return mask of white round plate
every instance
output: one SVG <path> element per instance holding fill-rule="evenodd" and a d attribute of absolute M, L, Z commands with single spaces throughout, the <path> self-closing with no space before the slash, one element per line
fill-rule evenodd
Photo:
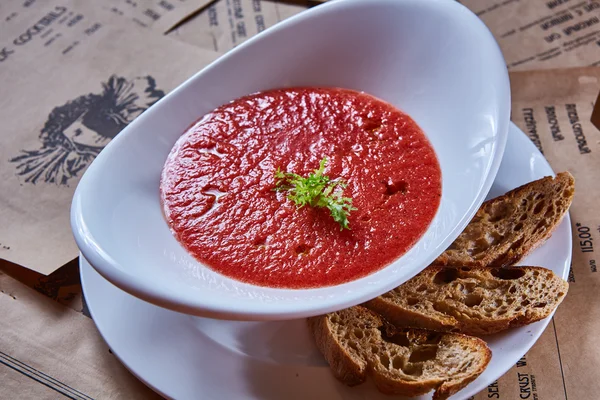
<path fill-rule="evenodd" d="M 104 279 L 81 256 L 81 276 L 84 293 L 91 314 L 100 332 L 114 353 L 137 377 L 165 397 L 177 399 L 259 399 L 263 400 L 296 399 L 390 399 L 378 393 L 371 382 L 352 388 L 347 387 L 335 380 L 321 355 L 311 341 L 305 320 L 266 322 L 239 322 L 207 319 L 178 313 L 149 304 L 120 290 Z M 480 377 L 452 398 L 464 399 L 477 393 L 504 374 L 534 344 L 549 322 L 549 318 L 543 321 L 485 338 L 493 353 L 491 363 Z M 489 197 L 495 197 L 517 186 L 553 173 L 548 163 L 523 133 L 511 124 L 505 155 Z M 568 214 L 548 242 L 533 253 L 521 264 L 544 266 L 566 279 L 571 259 L 571 235 L 570 220 Z"/>

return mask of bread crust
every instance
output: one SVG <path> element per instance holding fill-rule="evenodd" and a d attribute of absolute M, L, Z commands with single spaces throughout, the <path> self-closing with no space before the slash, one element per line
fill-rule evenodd
<path fill-rule="evenodd" d="M 430 266 L 413 278 L 399 287 L 364 304 L 368 308 L 376 312 L 395 325 L 450 332 L 459 332 L 470 335 L 489 335 L 514 327 L 526 325 L 546 318 L 558 307 L 568 292 L 568 283 L 549 270 L 541 267 L 507 267 L 503 268 Z"/>
<path fill-rule="evenodd" d="M 308 319 L 308 324 L 319 349 L 329 364 L 335 377 L 342 382 L 350 386 L 362 383 L 369 374 L 379 391 L 388 395 L 419 396 L 435 390 L 434 399 L 443 400 L 460 390 L 482 373 L 491 360 L 491 351 L 481 339 L 453 333 L 440 333 L 417 329 L 401 329 L 390 324 L 374 312 L 360 306 Z"/>
<path fill-rule="evenodd" d="M 504 195 L 484 202 L 474 217 L 465 229 L 446 251 L 439 256 L 433 264 L 445 266 L 500 267 L 514 265 L 547 240 L 558 226 L 572 203 L 575 187 L 574 177 L 568 172 L 560 172 L 555 178 L 547 177 L 523 185 L 508 192 Z"/>
<path fill-rule="evenodd" d="M 364 382 L 366 378 L 366 362 L 363 360 L 358 360 L 350 355 L 338 342 L 332 339 L 333 335 L 326 315 L 308 318 L 308 324 L 313 336 L 318 349 L 323 354 L 331 369 L 335 377 L 349 386 L 354 386 Z"/>

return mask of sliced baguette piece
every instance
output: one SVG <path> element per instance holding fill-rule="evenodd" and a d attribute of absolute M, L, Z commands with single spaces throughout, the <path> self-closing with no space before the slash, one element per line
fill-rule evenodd
<path fill-rule="evenodd" d="M 395 289 L 366 303 L 365 306 L 381 315 L 395 325 L 441 331 L 459 332 L 471 335 L 488 335 L 513 327 L 523 326 L 545 318 L 562 302 L 568 290 L 568 283 L 547 269 L 539 267 L 510 267 L 506 268 L 448 267 L 430 266 L 413 278 Z"/>
<path fill-rule="evenodd" d="M 514 265 L 547 239 L 558 225 L 569 208 L 574 196 L 574 177 L 568 172 L 561 172 L 555 178 L 547 177 L 532 182 L 510 191 L 504 195 L 484 202 L 474 217 L 457 239 L 452 243 L 446 251 L 435 260 L 434 265 L 461 266 L 482 266 L 497 267 Z"/>
<path fill-rule="evenodd" d="M 453 333 L 441 333 L 415 329 L 397 329 L 387 323 L 377 314 L 361 306 L 356 306 L 351 308 L 307 319 L 318 348 L 329 364 L 335 377 L 342 382 L 350 386 L 358 385 L 366 380 L 367 374 L 373 379 L 376 386 L 382 393 L 409 396 L 423 395 L 435 389 L 433 400 L 445 399 L 463 388 L 482 373 L 491 359 L 491 351 L 481 339 Z"/>

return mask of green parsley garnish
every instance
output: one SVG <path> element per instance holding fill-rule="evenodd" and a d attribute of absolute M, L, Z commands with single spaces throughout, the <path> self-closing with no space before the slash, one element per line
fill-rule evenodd
<path fill-rule="evenodd" d="M 347 197 L 342 196 L 343 189 L 348 185 L 341 179 L 332 180 L 327 176 L 323 174 L 327 161 L 326 157 L 320 161 L 320 165 L 318 169 L 311 173 L 306 178 L 294 173 L 284 172 L 278 168 L 274 175 L 277 180 L 275 190 L 278 191 L 288 191 L 287 198 L 292 201 L 300 208 L 308 205 L 312 207 L 323 207 L 328 208 L 333 219 L 341 225 L 340 230 L 349 229 L 348 216 L 351 210 L 356 210 L 352 205 L 352 199 Z"/>

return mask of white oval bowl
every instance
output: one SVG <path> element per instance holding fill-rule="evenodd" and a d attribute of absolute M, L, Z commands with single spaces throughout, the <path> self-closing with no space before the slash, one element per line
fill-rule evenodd
<path fill-rule="evenodd" d="M 506 141 L 509 121 L 510 99 L 508 75 L 502 55 L 490 32 L 476 16 L 456 2 L 445 0 L 343 0 L 324 4 L 290 18 L 241 45 L 193 76 L 136 119 L 105 148 L 84 174 L 76 190 L 72 204 L 71 221 L 75 239 L 84 256 L 97 271 L 112 283 L 133 295 L 160 306 L 189 314 L 226 319 L 259 320 L 291 319 L 315 315 L 355 305 L 377 296 L 408 280 L 433 261 L 461 232 L 483 201 L 498 170 Z M 300 290 L 260 287 L 230 279 L 204 266 L 190 255 L 173 236 L 161 212 L 159 188 L 161 170 L 172 146 L 190 124 L 218 106 L 241 96 L 268 89 L 293 86 L 323 86 L 348 88 L 366 92 L 392 104 L 410 115 L 422 128 L 436 151 L 442 171 L 442 198 L 438 212 L 425 234 L 407 253 L 388 266 L 365 277 L 336 286 Z"/>

